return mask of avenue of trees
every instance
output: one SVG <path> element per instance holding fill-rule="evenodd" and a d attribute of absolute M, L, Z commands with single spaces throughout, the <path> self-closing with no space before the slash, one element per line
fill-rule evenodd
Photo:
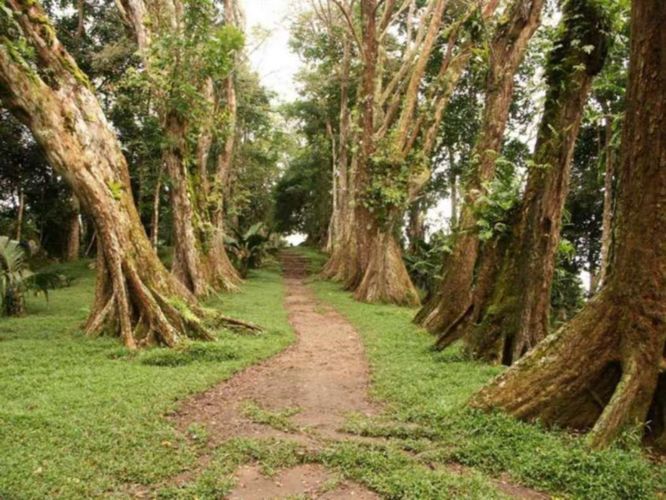
<path fill-rule="evenodd" d="M 638 432 L 648 444 L 666 449 L 666 243 L 662 229 L 666 211 L 666 4 L 659 0 L 307 0 L 291 22 L 291 47 L 305 63 L 298 76 L 299 98 L 276 109 L 248 63 L 242 2 L 235 0 L 3 0 L 0 15 L 0 234 L 18 242 L 33 241 L 42 253 L 65 260 L 96 256 L 97 289 L 85 329 L 89 335 L 114 334 L 131 350 L 150 345 L 177 346 L 192 338 L 214 340 L 210 324 L 225 323 L 250 329 L 256 326 L 206 310 L 199 301 L 214 293 L 238 291 L 248 265 L 238 261 L 246 238 L 299 232 L 329 256 L 321 276 L 341 283 L 357 300 L 415 307 L 414 321 L 433 334 L 433 348 L 442 350 L 459 341 L 468 359 L 510 367 L 471 399 L 472 408 L 505 411 L 518 418 L 587 432 L 590 447 L 605 447 L 626 432 Z"/>
<path fill-rule="evenodd" d="M 666 14 L 665 6 L 655 1 L 472 1 L 468 2 L 315 0 L 293 25 L 292 46 L 309 65 L 299 74 L 303 95 L 289 110 L 309 147 L 289 166 L 276 191 L 276 219 L 284 228 L 305 231 L 310 242 L 330 252 L 323 276 L 341 282 L 358 300 L 421 306 L 414 320 L 436 335 L 435 349 L 443 349 L 459 340 L 470 359 L 513 366 L 471 400 L 472 407 L 504 410 L 518 417 L 589 432 L 590 445 L 600 448 L 636 426 L 651 444 L 663 440 L 665 391 L 662 373 L 665 348 L 664 249 L 659 237 L 664 199 L 663 113 L 665 37 L 659 27 Z M 445 204 L 449 220 L 431 217 Z"/>

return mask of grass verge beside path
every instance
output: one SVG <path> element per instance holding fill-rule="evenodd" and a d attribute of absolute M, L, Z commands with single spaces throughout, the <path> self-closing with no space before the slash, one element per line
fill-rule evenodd
<path fill-rule="evenodd" d="M 240 293 L 221 296 L 210 301 L 206 306 L 222 309 L 225 314 L 255 322 L 267 330 L 260 336 L 240 336 L 219 330 L 219 342 L 194 343 L 186 350 L 154 349 L 131 356 L 115 339 L 88 339 L 79 332 L 92 300 L 94 275 L 85 261 L 59 268 L 76 279 L 71 287 L 51 292 L 49 304 L 39 298 L 29 298 L 29 316 L 14 319 L 0 318 L 0 499 L 120 496 L 131 494 L 133 486 L 153 485 L 175 475 L 194 462 L 195 450 L 173 428 L 165 417 L 176 405 L 178 400 L 207 388 L 249 365 L 279 352 L 295 339 L 283 307 L 283 281 L 276 268 L 253 272 Z"/>
<path fill-rule="evenodd" d="M 435 464 L 456 463 L 472 467 L 494 477 L 508 475 L 513 482 L 561 496 L 591 499 L 629 499 L 652 498 L 665 494 L 666 474 L 663 467 L 652 464 L 629 438 L 626 445 L 599 452 L 589 452 L 581 439 L 564 432 L 548 431 L 538 426 L 520 422 L 500 414 L 484 414 L 466 409 L 465 403 L 469 397 L 502 369 L 465 360 L 456 345 L 440 353 L 432 351 L 433 337 L 411 322 L 416 310 L 387 305 L 370 305 L 357 302 L 336 284 L 316 279 L 311 283 L 319 299 L 333 306 L 353 324 L 362 337 L 372 369 L 372 395 L 386 404 L 387 412 L 383 417 L 374 419 L 357 418 L 350 421 L 348 430 L 362 435 L 387 437 L 409 443 L 419 442 L 419 456 L 423 461 Z M 297 251 L 311 260 L 310 270 L 315 272 L 326 258 L 314 250 L 301 248 Z"/>

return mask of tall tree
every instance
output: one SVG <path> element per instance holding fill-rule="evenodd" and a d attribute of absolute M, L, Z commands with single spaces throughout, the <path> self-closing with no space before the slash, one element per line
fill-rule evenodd
<path fill-rule="evenodd" d="M 402 259 L 402 250 L 396 238 L 405 211 L 418 194 L 430 176 L 430 159 L 443 115 L 451 95 L 477 45 L 479 37 L 466 29 L 490 18 L 497 5 L 496 1 L 479 1 L 469 5 L 451 7 L 450 17 L 454 20 L 447 31 L 444 47 L 439 43 L 448 2 L 431 0 L 418 9 L 416 2 L 360 2 L 360 29 L 354 19 L 354 12 L 349 2 L 335 1 L 344 14 L 350 37 L 355 43 L 360 55 L 362 68 L 356 100 L 360 122 L 354 142 L 360 145 L 350 162 L 348 202 L 353 207 L 346 220 L 351 232 L 335 243 L 324 274 L 343 281 L 359 300 L 414 304 L 419 302 L 418 294 L 409 277 Z M 423 86 L 427 68 L 432 61 L 439 67 L 426 90 Z M 404 30 L 404 40 L 400 43 L 392 37 L 392 28 Z M 397 55 L 387 47 L 396 42 L 401 49 Z"/>
<path fill-rule="evenodd" d="M 215 7 L 211 1 L 183 2 L 179 0 L 117 0 L 122 16 L 133 29 L 147 72 L 148 83 L 157 102 L 156 109 L 166 141 L 163 161 L 171 182 L 172 214 L 175 240 L 173 272 L 196 296 L 204 295 L 213 290 L 234 290 L 240 278 L 231 265 L 225 250 L 222 220 L 222 184 L 226 179 L 226 162 L 233 149 L 233 139 L 235 132 L 235 95 L 232 76 L 228 74 L 232 66 L 233 55 L 240 46 L 241 38 L 231 26 L 219 27 L 215 21 Z M 210 129 L 215 125 L 215 79 L 224 80 L 219 85 L 225 88 L 227 101 L 232 111 L 232 126 L 218 163 L 218 173 L 209 180 L 208 161 L 212 140 Z M 197 138 L 194 145 L 190 138 L 193 134 Z M 233 2 L 227 1 L 228 7 L 232 7 Z M 227 12 L 227 21 L 233 17 Z"/>
<path fill-rule="evenodd" d="M 416 321 L 431 331 L 439 333 L 449 329 L 471 310 L 474 272 L 479 252 L 480 242 L 477 230 L 478 214 L 476 209 L 477 201 L 485 192 L 487 184 L 494 178 L 496 159 L 501 153 L 501 148 L 513 94 L 515 74 L 524 57 L 529 41 L 539 25 L 541 13 L 544 4 L 542 0 L 516 0 L 511 5 L 504 19 L 497 28 L 489 47 L 489 64 L 483 122 L 472 160 L 474 164 L 465 187 L 465 198 L 461 210 L 459 224 L 452 254 L 447 257 L 440 288 L 416 315 Z"/>
<path fill-rule="evenodd" d="M 604 288 L 574 319 L 541 343 L 529 354 L 483 389 L 473 398 L 472 405 L 483 409 L 498 408 L 522 419 L 537 419 L 547 424 L 590 430 L 588 439 L 591 447 L 605 447 L 624 431 L 642 426 L 647 437 L 660 447 L 665 444 L 666 379 L 663 371 L 666 342 L 666 236 L 662 230 L 666 217 L 666 128 L 662 125 L 666 108 L 666 34 L 666 3 L 660 0 L 633 0 L 631 17 L 631 46 L 627 108 L 623 133 L 617 212 L 617 224 L 613 263 Z"/>
<path fill-rule="evenodd" d="M 107 331 L 120 335 L 128 347 L 157 342 L 172 346 L 188 336 L 210 337 L 197 316 L 198 308 L 192 295 L 166 271 L 152 248 L 139 219 L 131 191 L 127 166 L 121 147 L 100 106 L 88 80 L 59 41 L 42 7 L 34 0 L 6 0 L 0 12 L 0 97 L 4 105 L 30 129 L 52 165 L 68 182 L 84 208 L 94 221 L 99 241 L 98 276 L 95 299 L 86 329 L 91 335 Z"/>
<path fill-rule="evenodd" d="M 559 244 L 564 205 L 568 191 L 573 151 L 593 79 L 602 70 L 608 47 L 609 18 L 596 0 L 582 0 L 564 3 L 561 32 L 550 55 L 546 70 L 547 91 L 543 115 L 522 201 L 510 234 L 505 253 L 497 265 L 501 269 L 493 279 L 493 292 L 483 291 L 484 295 L 493 296 L 474 313 L 479 314 L 480 326 L 465 322 L 467 328 L 452 328 L 439 338 L 438 347 L 443 348 L 467 331 L 467 347 L 474 357 L 510 364 L 520 358 L 546 336 L 550 320 L 551 289 Z M 497 254 L 487 254 L 485 258 L 499 258 Z"/>

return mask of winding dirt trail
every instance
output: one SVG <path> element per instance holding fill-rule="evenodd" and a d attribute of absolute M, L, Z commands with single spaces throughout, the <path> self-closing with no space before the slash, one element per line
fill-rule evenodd
<path fill-rule="evenodd" d="M 313 447 L 320 438 L 338 438 L 343 436 L 338 430 L 350 412 L 372 415 L 377 412 L 368 398 L 369 372 L 362 344 L 355 330 L 340 314 L 319 304 L 310 288 L 305 284 L 307 261 L 298 255 L 285 253 L 281 256 L 287 288 L 285 302 L 290 322 L 297 335 L 296 343 L 278 356 L 251 367 L 226 382 L 188 400 L 178 412 L 178 426 L 185 430 L 191 423 L 206 423 L 213 446 L 233 437 L 286 438 Z M 326 491 L 335 477 L 320 465 L 303 465 L 282 472 L 273 478 L 265 478 L 256 466 L 244 466 L 237 472 L 238 486 L 229 498 L 238 499 L 282 498 L 299 495 L 329 499 L 355 498 L 364 499 L 378 498 L 375 494 L 358 485 L 347 482 L 339 484 L 331 491 Z M 254 422 L 248 416 L 248 405 L 273 412 L 299 410 L 288 419 L 295 428 L 284 431 Z"/>
<path fill-rule="evenodd" d="M 305 283 L 307 276 L 307 260 L 297 254 L 286 252 L 281 255 L 286 285 L 285 306 L 288 312 L 289 320 L 297 335 L 296 343 L 277 356 L 249 368 L 223 383 L 186 401 L 176 414 L 176 424 L 184 432 L 192 423 L 204 424 L 210 437 L 209 446 L 213 448 L 234 437 L 264 438 L 279 438 L 294 441 L 316 451 L 329 440 L 377 441 L 377 439 L 351 436 L 339 430 L 349 413 L 359 413 L 369 416 L 379 413 L 379 408 L 370 401 L 368 394 L 370 381 L 369 370 L 361 340 L 349 322 L 334 310 L 318 302 L 313 292 Z M 348 481 L 340 481 L 338 477 L 321 465 L 306 464 L 283 470 L 273 477 L 266 477 L 256 465 L 241 466 L 236 472 L 237 486 L 228 498 L 238 500 L 286 498 L 349 499 L 374 500 L 381 497 L 362 486 Z M 549 496 L 502 480 L 492 480 L 498 490 L 513 498 L 542 500 Z M 265 425 L 257 423 L 256 410 L 282 414 L 280 421 L 283 425 Z M 196 472 L 190 471 L 172 480 L 176 485 L 191 481 Z M 465 474 L 466 468 L 455 466 L 443 466 L 456 473 Z M 203 456 L 200 461 L 200 470 L 206 467 L 209 457 Z"/>

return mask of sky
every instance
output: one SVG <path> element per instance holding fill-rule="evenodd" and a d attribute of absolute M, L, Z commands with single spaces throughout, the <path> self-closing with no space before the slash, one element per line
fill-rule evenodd
<path fill-rule="evenodd" d="M 251 64 L 259 74 L 264 85 L 277 94 L 280 101 L 287 101 L 292 100 L 298 95 L 293 79 L 301 64 L 300 59 L 288 49 L 290 20 L 294 13 L 304 4 L 304 0 L 242 0 L 246 21 L 246 28 L 248 35 L 248 49 Z"/>

